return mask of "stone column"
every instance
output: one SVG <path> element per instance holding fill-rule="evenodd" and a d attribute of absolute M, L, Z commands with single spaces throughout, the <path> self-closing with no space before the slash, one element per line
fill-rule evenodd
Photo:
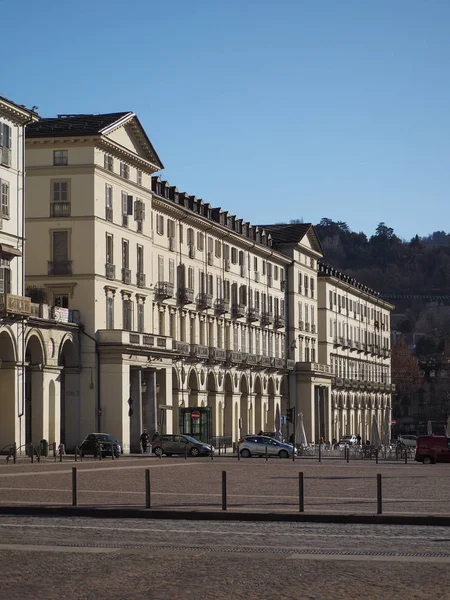
<path fill-rule="evenodd" d="M 38 445 L 43 435 L 44 403 L 44 377 L 43 370 L 40 366 L 30 367 L 31 375 L 31 443 L 36 446 Z"/>
<path fill-rule="evenodd" d="M 152 369 L 145 370 L 145 376 L 147 388 L 143 405 L 143 427 L 146 428 L 151 438 L 158 429 L 157 407 L 156 386 L 156 370 Z"/>
<path fill-rule="evenodd" d="M 102 431 L 112 434 L 122 443 L 124 453 L 130 453 L 130 432 L 128 410 L 129 408 L 128 401 L 130 394 L 130 369 L 128 364 L 118 361 L 109 363 L 102 359 L 101 364 L 101 402 L 102 414 L 99 420 Z"/>
<path fill-rule="evenodd" d="M 140 436 L 143 430 L 142 421 L 142 370 L 139 368 L 130 368 L 130 396 L 128 400 L 133 402 L 128 402 L 129 406 L 130 422 L 130 452 L 140 452 Z"/>

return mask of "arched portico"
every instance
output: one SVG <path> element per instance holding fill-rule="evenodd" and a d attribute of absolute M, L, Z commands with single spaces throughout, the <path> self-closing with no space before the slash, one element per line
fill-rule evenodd
<path fill-rule="evenodd" d="M 16 409 L 17 404 L 16 399 L 21 386 L 22 379 L 16 363 L 17 351 L 13 336 L 9 330 L 6 328 L 0 331 L 0 439 L 0 450 L 8 445 L 13 444 L 16 440 L 20 439 L 16 431 L 16 427 L 18 427 Z"/>

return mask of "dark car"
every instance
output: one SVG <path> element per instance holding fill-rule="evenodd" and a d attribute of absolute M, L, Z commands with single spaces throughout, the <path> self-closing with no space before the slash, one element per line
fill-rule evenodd
<path fill-rule="evenodd" d="M 162 435 L 151 441 L 153 453 L 157 454 L 161 453 L 170 456 L 174 454 L 187 454 L 191 456 L 195 456 L 204 455 L 209 456 L 214 449 L 211 445 L 202 442 L 190 436 L 181 434 L 179 435 Z"/>
<path fill-rule="evenodd" d="M 80 447 L 81 456 L 90 455 L 97 457 L 100 451 L 102 456 L 111 456 L 113 447 L 114 451 L 114 456 L 118 459 L 122 451 L 121 446 L 114 436 L 106 433 L 90 433 L 85 438 Z"/>

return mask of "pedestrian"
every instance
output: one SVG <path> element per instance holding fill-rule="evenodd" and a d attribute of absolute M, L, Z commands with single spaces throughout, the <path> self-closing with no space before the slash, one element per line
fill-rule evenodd
<path fill-rule="evenodd" d="M 356 438 L 357 440 L 357 444 L 358 446 L 361 445 L 361 439 L 362 439 L 360 435 L 358 434 Z"/>
<path fill-rule="evenodd" d="M 263 431 L 261 429 L 260 432 L 258 434 L 259 436 L 264 435 Z"/>
<path fill-rule="evenodd" d="M 158 431 L 156 431 L 153 436 L 152 438 L 152 442 L 157 441 L 160 437 L 160 435 Z"/>
<path fill-rule="evenodd" d="M 147 431 L 148 430 L 144 429 L 140 437 L 140 441 L 142 449 L 142 453 L 145 454 L 147 453 L 147 449 L 149 440 L 149 436 Z"/>

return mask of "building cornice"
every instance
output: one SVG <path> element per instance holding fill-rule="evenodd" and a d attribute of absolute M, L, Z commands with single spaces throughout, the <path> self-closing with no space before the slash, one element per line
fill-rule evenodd
<path fill-rule="evenodd" d="M 14 121 L 20 125 L 24 125 L 30 122 L 39 120 L 39 115 L 33 111 L 25 108 L 5 99 L 6 98 L 0 97 L 0 114 L 2 114 Z"/>

